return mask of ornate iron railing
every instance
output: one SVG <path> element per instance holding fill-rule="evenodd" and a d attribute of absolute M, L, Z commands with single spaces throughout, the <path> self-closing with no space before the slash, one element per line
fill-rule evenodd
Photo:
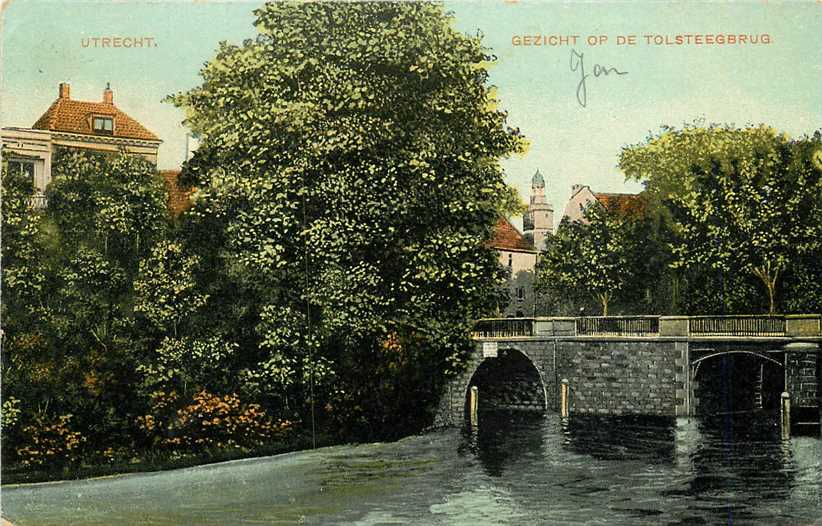
<path fill-rule="evenodd" d="M 659 331 L 659 316 L 610 316 L 608 317 L 584 317 L 576 319 L 576 335 L 596 335 L 611 336 L 634 335 L 646 335 L 657 334 Z"/>
<path fill-rule="evenodd" d="M 473 336 L 477 338 L 497 338 L 534 336 L 534 318 L 496 318 L 494 319 L 481 319 L 476 322 L 473 333 Z"/>
<path fill-rule="evenodd" d="M 786 320 L 784 315 L 737 315 L 733 316 L 698 316 L 689 318 L 689 331 L 690 335 L 711 336 L 784 336 L 786 332 Z"/>

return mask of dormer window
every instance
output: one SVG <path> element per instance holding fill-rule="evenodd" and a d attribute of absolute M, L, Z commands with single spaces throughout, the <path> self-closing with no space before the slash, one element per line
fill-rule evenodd
<path fill-rule="evenodd" d="M 94 116 L 93 119 L 93 129 L 94 133 L 106 135 L 113 135 L 113 117 Z"/>

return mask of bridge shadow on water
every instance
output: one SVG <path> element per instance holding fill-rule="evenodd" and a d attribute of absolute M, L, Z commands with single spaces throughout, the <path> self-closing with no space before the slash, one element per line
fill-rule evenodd
<path fill-rule="evenodd" d="M 528 482 L 542 491 L 571 500 L 597 498 L 620 498 L 611 507 L 629 514 L 641 512 L 632 509 L 630 503 L 634 499 L 643 500 L 643 513 L 661 513 L 669 509 L 680 521 L 667 524 L 759 524 L 770 513 L 781 513 L 780 507 L 795 497 L 794 488 L 808 486 L 808 480 L 820 477 L 807 466 L 818 465 L 819 459 L 802 458 L 822 453 L 818 438 L 805 437 L 783 442 L 775 418 L 751 419 L 749 415 L 729 414 L 689 418 L 589 416 L 576 415 L 564 420 L 554 413 L 502 410 L 480 411 L 478 427 L 465 426 L 459 449 L 460 456 L 475 457 L 484 473 L 515 493 Z M 647 515 L 638 524 L 650 519 Z"/>
<path fill-rule="evenodd" d="M 508 410 L 483 410 L 479 416 L 479 423 L 477 427 L 466 426 L 463 430 L 463 440 L 460 446 L 459 454 L 473 453 L 480 462 L 488 476 L 500 477 L 508 465 L 526 459 L 541 459 L 547 423 L 544 412 Z"/>
<path fill-rule="evenodd" d="M 573 416 L 563 423 L 564 444 L 569 450 L 601 460 L 638 460 L 653 463 L 671 462 L 675 456 L 676 419 L 667 417 L 641 416 Z"/>

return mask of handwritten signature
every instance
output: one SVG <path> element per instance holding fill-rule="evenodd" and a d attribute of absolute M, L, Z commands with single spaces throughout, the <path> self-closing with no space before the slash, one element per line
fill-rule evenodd
<path fill-rule="evenodd" d="M 580 71 L 580 80 L 577 86 L 576 95 L 578 103 L 583 107 L 587 107 L 587 88 L 586 81 L 592 74 L 586 74 L 583 60 L 584 54 L 571 49 L 570 70 L 574 72 Z M 602 66 L 594 63 L 593 71 L 593 77 L 607 76 L 613 73 L 620 76 L 629 74 L 627 71 L 620 71 L 614 67 L 610 67 Z"/>

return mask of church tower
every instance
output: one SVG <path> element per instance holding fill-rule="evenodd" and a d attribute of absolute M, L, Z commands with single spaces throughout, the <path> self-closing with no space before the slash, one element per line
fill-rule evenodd
<path fill-rule="evenodd" d="M 530 202 L 528 209 L 523 218 L 523 224 L 524 236 L 533 244 L 536 249 L 540 251 L 544 249 L 546 236 L 552 233 L 553 229 L 553 209 L 550 203 L 547 202 L 545 196 L 545 183 L 542 174 L 537 170 L 532 179 Z"/>

